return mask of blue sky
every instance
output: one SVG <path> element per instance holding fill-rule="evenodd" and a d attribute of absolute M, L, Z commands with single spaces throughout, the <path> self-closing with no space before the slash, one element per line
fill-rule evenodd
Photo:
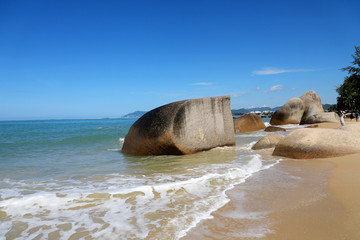
<path fill-rule="evenodd" d="M 315 90 L 325 103 L 336 103 L 336 86 L 342 83 L 346 74 L 338 69 L 350 65 L 355 45 L 360 45 L 359 14 L 360 0 L 324 1 L 195 1 L 137 1 L 35 1 L 0 0 L 0 120 L 22 119 L 77 118 L 118 117 L 137 110 L 150 110 L 164 104 L 184 99 L 225 95 L 231 95 L 232 109 L 255 106 L 280 106 L 293 97 L 297 97 L 309 90 Z"/>

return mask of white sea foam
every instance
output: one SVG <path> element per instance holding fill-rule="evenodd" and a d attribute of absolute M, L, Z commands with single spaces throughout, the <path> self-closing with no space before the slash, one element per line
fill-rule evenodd
<path fill-rule="evenodd" d="M 257 140 L 246 144 L 233 147 L 226 146 L 224 147 L 218 147 L 211 150 L 212 151 L 220 150 L 223 151 L 230 151 L 228 150 L 235 151 L 233 150 L 238 151 L 251 151 L 252 146 L 256 144 L 257 142 Z"/>
<path fill-rule="evenodd" d="M 305 124 L 303 125 L 295 124 L 288 124 L 286 125 L 273 125 L 271 126 L 276 126 L 287 129 L 292 129 L 305 128 L 313 125 L 309 124 Z"/>
<path fill-rule="evenodd" d="M 212 218 L 211 213 L 224 205 L 229 201 L 225 191 L 233 188 L 236 184 L 243 182 L 255 172 L 264 169 L 262 161 L 258 155 L 254 155 L 246 165 L 237 165 L 218 164 L 220 171 L 208 171 L 204 168 L 204 175 L 191 177 L 185 180 L 179 180 L 173 177 L 160 176 L 156 179 L 150 178 L 133 178 L 123 179 L 121 175 L 112 175 L 96 183 L 92 182 L 91 186 L 74 181 L 72 187 L 70 183 L 68 188 L 63 185 L 61 191 L 57 194 L 58 184 L 48 184 L 49 189 L 53 188 L 56 191 L 38 191 L 34 193 L 20 196 L 16 191 L 7 193 L 8 196 L 13 194 L 18 197 L 0 201 L 0 207 L 11 220 L 3 223 L 0 230 L 3 234 L 10 230 L 14 221 L 20 221 L 28 224 L 28 228 L 21 235 L 21 239 L 33 239 L 41 232 L 44 240 L 52 232 L 59 230 L 62 238 L 67 239 L 78 230 L 92 231 L 92 236 L 96 239 L 110 239 L 115 235 L 122 239 L 143 239 L 151 233 L 159 237 L 160 232 L 169 234 L 168 237 L 176 239 L 186 235 L 187 231 L 195 226 L 203 219 Z M 58 226 L 65 223 L 71 224 L 71 230 L 65 231 Z M 40 227 L 39 231 L 30 231 L 30 228 Z M 13 183 L 12 185 L 21 189 L 21 184 Z M 46 224 L 47 228 L 40 228 Z"/>
<path fill-rule="evenodd" d="M 119 148 L 115 148 L 113 149 L 107 149 L 107 151 L 118 152 L 122 150 Z"/>
<path fill-rule="evenodd" d="M 264 223 L 263 225 L 250 228 L 247 229 L 247 231 L 241 232 L 239 233 L 239 237 L 247 239 L 259 238 L 263 238 L 268 234 L 274 233 L 273 232 L 270 228 L 270 224 L 268 224 Z"/>
<path fill-rule="evenodd" d="M 237 146 L 236 149 L 240 150 L 244 150 L 251 151 L 252 147 L 257 143 L 257 141 L 253 141 L 249 143 L 242 146 Z"/>
<path fill-rule="evenodd" d="M 243 134 L 238 134 L 237 133 L 236 138 L 257 138 L 265 136 L 268 134 L 269 134 L 269 133 L 262 130 L 261 131 L 257 131 L 249 133 Z"/>
<path fill-rule="evenodd" d="M 119 138 L 118 141 L 119 141 L 120 149 L 121 149 L 124 143 L 125 138 Z"/>

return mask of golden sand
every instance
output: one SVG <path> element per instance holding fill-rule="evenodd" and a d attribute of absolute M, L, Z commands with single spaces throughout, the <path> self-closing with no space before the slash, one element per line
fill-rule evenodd
<path fill-rule="evenodd" d="M 344 223 L 345 227 L 346 239 L 360 239 L 360 154 L 353 155 L 337 158 L 332 158 L 324 160 L 329 161 L 334 163 L 335 167 L 332 171 L 333 177 L 329 179 L 329 187 L 331 192 L 339 203 L 340 203 L 343 209 L 343 213 L 345 216 Z"/>
<path fill-rule="evenodd" d="M 327 163 L 332 163 L 331 174 L 328 180 L 328 185 L 329 195 L 323 199 L 310 205 L 288 213 L 283 216 L 275 234 L 273 236 L 269 235 L 266 239 L 360 239 L 360 154 L 355 154 L 333 158 L 327 158 L 315 160 L 307 160 L 310 162 L 316 162 L 321 161 Z M 335 128 L 340 127 L 340 123 L 323 123 L 318 125 L 321 128 Z M 360 122 L 346 120 L 346 125 L 360 124 Z"/>

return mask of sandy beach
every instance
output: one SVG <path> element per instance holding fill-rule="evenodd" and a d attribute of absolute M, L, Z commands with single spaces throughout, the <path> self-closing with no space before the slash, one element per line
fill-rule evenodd
<path fill-rule="evenodd" d="M 360 232 L 359 228 L 360 224 L 360 194 L 359 190 L 360 182 L 359 174 L 360 170 L 360 154 L 354 154 L 356 155 L 347 156 L 339 158 L 332 158 L 326 160 L 332 162 L 336 165 L 332 171 L 333 178 L 332 176 L 329 180 L 329 187 L 336 200 L 339 202 L 343 209 L 345 233 L 346 239 L 360 239 Z"/>
<path fill-rule="evenodd" d="M 192 229 L 185 239 L 300 239 L 360 239 L 360 193 L 358 189 L 360 185 L 360 154 L 355 154 L 335 158 L 313 159 L 304 160 L 284 159 L 274 168 L 264 172 L 259 172 L 246 182 L 228 192 L 231 201 L 213 214 L 213 219 L 202 221 L 196 228 Z M 324 123 L 317 126 L 321 128 L 334 128 L 339 127 L 341 123 Z M 262 152 L 263 155 L 271 155 L 271 150 Z M 354 121 L 347 121 L 346 124 L 360 124 Z"/>
<path fill-rule="evenodd" d="M 360 233 L 359 229 L 360 219 L 360 195 L 358 189 L 360 185 L 359 171 L 360 169 L 360 153 L 352 155 L 334 158 L 311 160 L 316 164 L 322 164 L 317 161 L 333 164 L 330 168 L 330 175 L 328 179 L 328 191 L 324 198 L 307 205 L 280 215 L 280 219 L 275 235 L 269 235 L 267 239 L 360 239 Z M 309 184 L 309 189 L 312 187 Z"/>

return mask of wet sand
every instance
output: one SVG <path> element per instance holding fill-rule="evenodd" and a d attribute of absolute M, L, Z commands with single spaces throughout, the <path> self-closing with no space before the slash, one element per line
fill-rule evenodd
<path fill-rule="evenodd" d="M 329 179 L 329 187 L 332 193 L 336 199 L 342 206 L 343 212 L 345 218 L 344 225 L 347 239 L 360 239 L 360 180 L 360 154 L 356 154 L 354 155 L 346 156 L 338 158 L 334 158 L 323 160 L 325 161 L 329 161 L 335 164 L 335 167 L 332 172 L 333 177 Z"/>
<path fill-rule="evenodd" d="M 302 160 L 285 159 L 269 170 L 258 172 L 244 183 L 227 192 L 231 202 L 212 214 L 214 218 L 203 221 L 190 231 L 184 239 L 268 239 L 272 240 L 292 239 L 296 240 L 311 239 L 360 239 L 360 154 L 333 158 Z M 336 128 L 341 125 L 337 123 L 324 123 L 317 126 L 323 128 Z M 267 156 L 271 155 L 271 149 L 261 153 Z M 347 121 L 347 124 L 360 124 L 355 122 Z"/>

